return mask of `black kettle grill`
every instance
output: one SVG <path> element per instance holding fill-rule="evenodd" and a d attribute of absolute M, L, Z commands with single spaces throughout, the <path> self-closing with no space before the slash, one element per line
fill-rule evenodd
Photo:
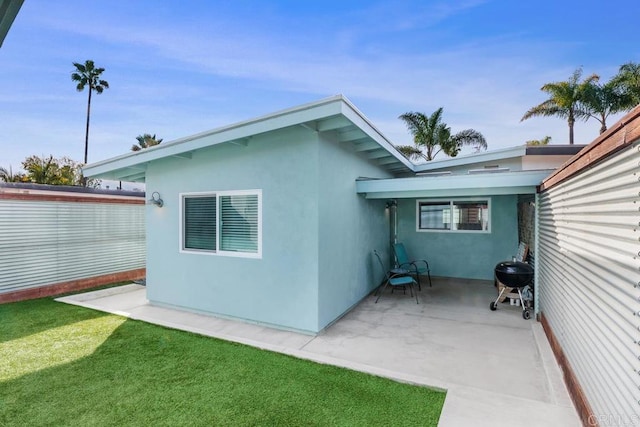
<path fill-rule="evenodd" d="M 490 304 L 490 310 L 495 311 L 497 308 L 497 303 L 508 288 L 516 289 L 519 295 L 523 312 L 522 315 L 524 319 L 529 319 L 531 316 L 531 312 L 525 305 L 521 290 L 532 282 L 534 275 L 534 269 L 528 264 L 523 262 L 513 261 L 507 261 L 496 264 L 495 271 L 495 278 L 505 286 L 501 291 L 496 300 Z"/>

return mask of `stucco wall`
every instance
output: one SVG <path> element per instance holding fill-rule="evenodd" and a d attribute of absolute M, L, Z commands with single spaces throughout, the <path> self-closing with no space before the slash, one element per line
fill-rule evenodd
<path fill-rule="evenodd" d="M 318 327 L 317 289 L 318 285 L 318 143 L 314 133 L 300 127 L 252 137 L 248 146 L 225 144 L 194 152 L 192 159 L 168 158 L 150 163 L 147 172 L 147 192 L 160 192 L 165 204 L 164 208 L 147 205 L 147 288 L 147 296 L 152 303 L 176 306 L 307 331 L 316 331 Z M 242 258 L 179 252 L 179 196 L 181 192 L 262 189 L 263 246 L 261 259 Z"/>
<path fill-rule="evenodd" d="M 518 223 L 517 206 L 518 198 L 514 195 L 506 196 L 491 196 L 491 233 L 416 232 L 416 199 L 402 199 L 398 201 L 398 240 L 405 244 L 410 257 L 417 259 L 428 259 L 432 275 L 448 277 L 493 280 L 495 266 L 498 262 L 510 259 L 516 252 L 518 244 Z"/>
<path fill-rule="evenodd" d="M 387 259 L 389 244 L 389 227 L 385 209 L 385 202 L 381 200 L 368 200 L 356 193 L 356 178 L 361 176 L 386 178 L 392 176 L 353 151 L 351 145 L 337 143 L 327 139 L 320 144 L 320 177 L 318 181 L 320 200 L 319 237 L 319 328 L 324 327 L 361 300 L 378 285 L 382 277 L 380 266 L 373 264 L 372 251 L 376 249 Z"/>

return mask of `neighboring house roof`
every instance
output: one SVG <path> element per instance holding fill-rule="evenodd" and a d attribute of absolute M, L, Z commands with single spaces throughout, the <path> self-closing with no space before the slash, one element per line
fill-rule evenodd
<path fill-rule="evenodd" d="M 640 105 L 638 105 L 585 148 L 571 158 L 560 168 L 544 180 L 540 187 L 541 191 L 546 190 L 556 185 L 605 159 L 614 153 L 627 147 L 640 139 Z"/>
<path fill-rule="evenodd" d="M 454 168 L 459 169 L 465 166 L 471 166 L 483 163 L 498 162 L 514 158 L 520 158 L 526 156 L 561 156 L 574 155 L 580 151 L 586 145 L 558 145 L 532 146 L 523 145 L 519 146 L 496 150 L 481 152 L 450 158 L 439 160 L 435 160 L 425 163 L 415 165 L 415 171 L 419 173 L 438 170 L 445 170 Z"/>
<path fill-rule="evenodd" d="M 332 132 L 341 143 L 352 144 L 355 150 L 389 171 L 395 173 L 410 173 L 413 169 L 413 164 L 395 149 L 394 145 L 344 96 L 338 95 L 326 99 L 194 135 L 85 166 L 83 170 L 84 176 L 108 179 L 141 182 L 145 182 L 146 164 L 152 161 L 172 156 L 190 158 L 194 151 L 220 144 L 228 144 L 245 145 L 250 144 L 251 136 L 293 126 L 301 126 L 316 132 Z"/>
<path fill-rule="evenodd" d="M 24 1 L 25 0 L 0 0 L 0 47 L 1 47 L 7 34 L 17 15 Z"/>

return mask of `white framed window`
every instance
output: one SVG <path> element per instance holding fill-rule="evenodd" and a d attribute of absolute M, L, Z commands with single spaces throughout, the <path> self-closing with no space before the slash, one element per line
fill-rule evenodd
<path fill-rule="evenodd" d="M 241 190 L 237 191 L 221 191 L 201 193 L 180 193 L 180 252 L 255 258 L 261 258 L 262 246 L 262 190 Z"/>
<path fill-rule="evenodd" d="M 419 232 L 456 232 L 489 233 L 491 224 L 490 215 L 490 199 L 480 199 L 471 198 L 467 199 L 443 199 L 417 200 L 416 205 L 417 210 L 416 219 L 416 230 Z"/>

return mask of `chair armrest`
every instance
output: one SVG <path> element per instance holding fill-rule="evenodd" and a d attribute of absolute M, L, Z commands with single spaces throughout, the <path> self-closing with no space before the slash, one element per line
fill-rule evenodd
<path fill-rule="evenodd" d="M 416 269 L 417 267 L 416 263 L 424 263 L 427 269 L 429 269 L 429 265 L 427 261 L 425 260 L 416 260 L 411 263 L 415 265 L 416 265 Z"/>
<path fill-rule="evenodd" d="M 418 267 L 412 262 L 408 262 L 406 263 L 400 264 L 397 268 L 408 270 L 413 270 L 417 272 L 418 271 Z"/>

